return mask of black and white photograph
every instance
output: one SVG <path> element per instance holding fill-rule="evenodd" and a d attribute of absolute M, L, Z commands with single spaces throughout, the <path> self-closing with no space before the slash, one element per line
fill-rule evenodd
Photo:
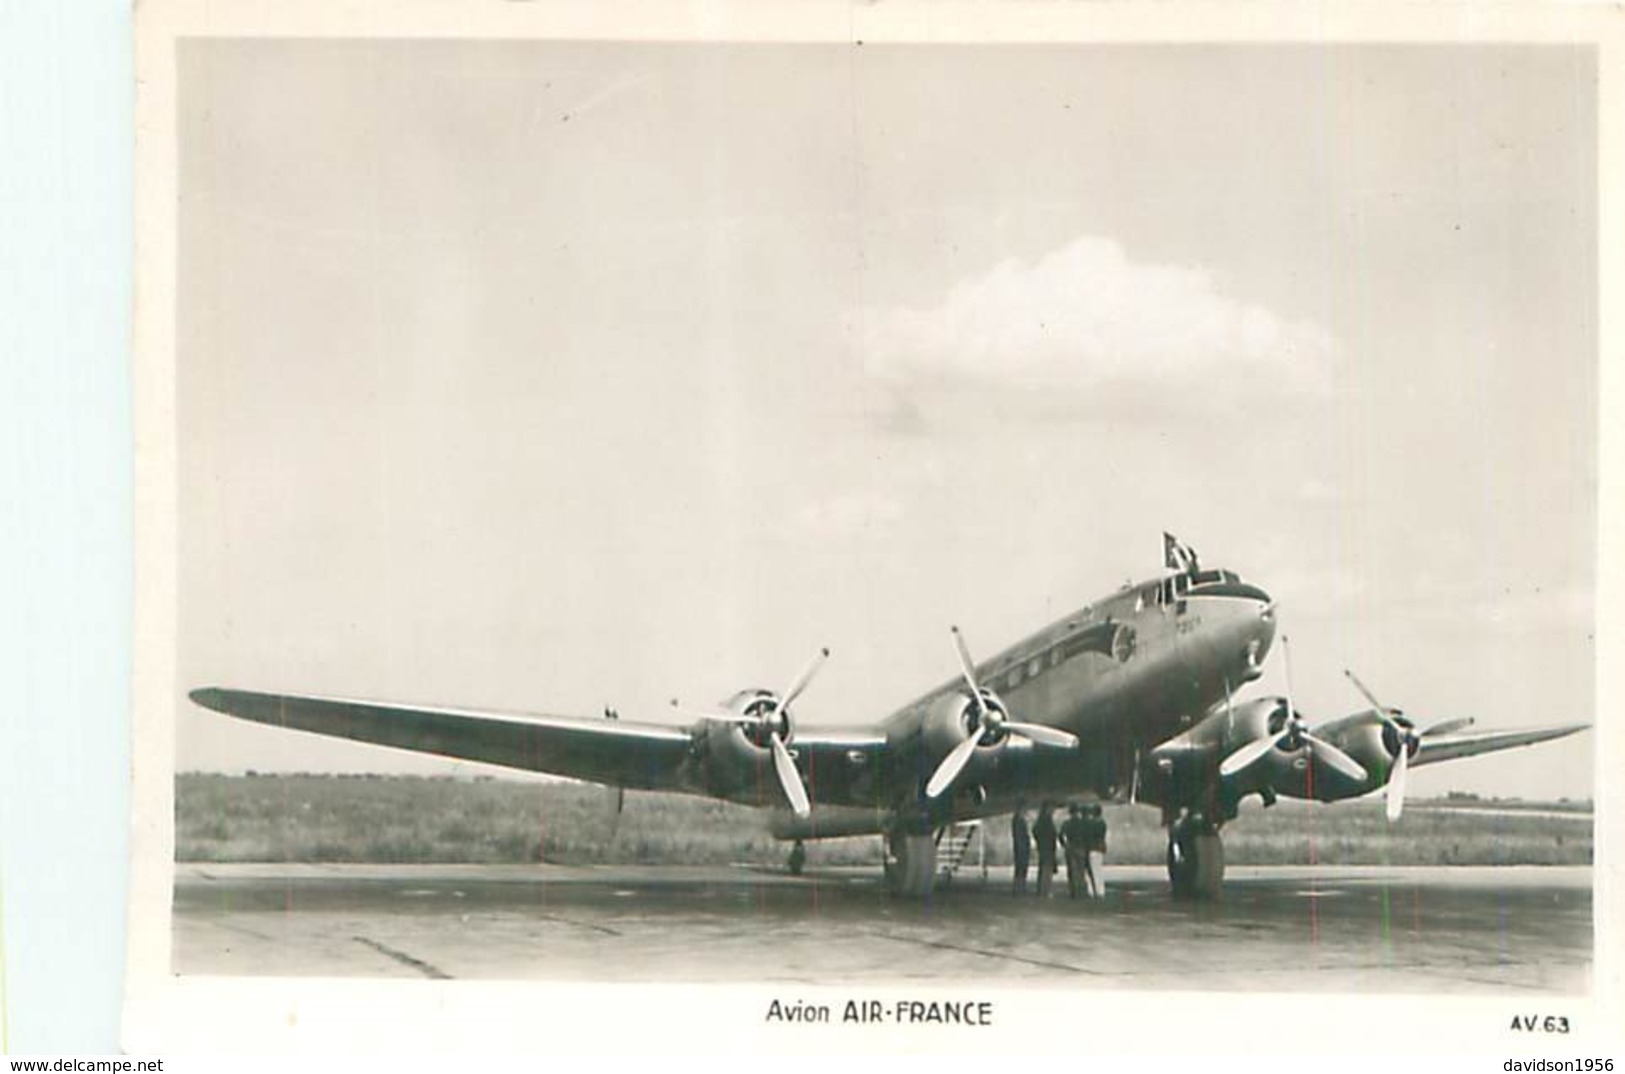
<path fill-rule="evenodd" d="M 1601 333 L 1599 48 L 1579 37 L 1352 34 L 1343 39 L 942 33 L 937 25 L 844 8 L 806 32 L 406 32 L 383 15 L 322 34 L 265 20 L 193 19 L 164 40 L 153 201 L 163 201 L 161 313 L 145 465 L 165 475 L 143 528 L 148 662 L 139 668 L 138 893 L 131 1010 L 144 977 L 221 1009 L 264 987 L 323 1024 L 316 985 L 452 1005 L 466 984 L 667 997 L 695 1033 L 723 1024 L 764 1045 L 858 1040 L 934 1049 L 978 1028 L 1025 1035 L 1023 1009 L 1130 1011 L 1091 1033 L 1100 1047 L 1145 1047 L 1150 1014 L 1191 1009 L 1192 1049 L 1247 1009 L 1311 1035 L 1334 1011 L 1415 1007 L 1349 1047 L 1420 1043 L 1489 1008 L 1493 1050 L 1521 1014 L 1578 1019 L 1614 987 L 1594 863 L 1605 822 L 1598 670 Z M 301 1030 L 275 1008 L 250 1013 L 289 1047 Z"/>

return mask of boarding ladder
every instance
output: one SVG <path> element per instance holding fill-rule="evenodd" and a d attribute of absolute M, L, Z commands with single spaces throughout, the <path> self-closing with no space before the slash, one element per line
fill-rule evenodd
<path fill-rule="evenodd" d="M 985 884 L 988 876 L 984 831 L 980 819 L 948 825 L 937 832 L 936 843 L 937 884 L 942 885 L 951 884 L 972 849 L 974 843 L 974 861 L 979 865 L 982 879 Z"/>

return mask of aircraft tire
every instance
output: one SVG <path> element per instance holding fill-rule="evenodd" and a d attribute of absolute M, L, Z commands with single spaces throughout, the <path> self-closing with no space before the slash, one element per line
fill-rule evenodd
<path fill-rule="evenodd" d="M 936 844 L 932 834 L 898 834 L 893 836 L 891 842 L 894 859 L 888 877 L 892 892 L 897 895 L 911 897 L 926 897 L 933 891 L 936 869 Z"/>
<path fill-rule="evenodd" d="M 1198 834 L 1192 841 L 1194 850 L 1194 867 L 1190 883 L 1192 896 L 1203 901 L 1217 901 L 1221 896 L 1224 871 L 1224 851 L 1221 836 L 1216 832 Z"/>
<path fill-rule="evenodd" d="M 1177 898 L 1185 898 L 1190 896 L 1192 892 L 1194 871 L 1193 864 L 1189 858 L 1188 842 L 1176 852 L 1175 843 L 1170 839 L 1167 852 L 1167 868 L 1172 894 Z"/>
<path fill-rule="evenodd" d="M 1177 855 L 1174 840 L 1170 840 L 1167 855 L 1167 867 L 1173 896 L 1177 898 L 1189 898 L 1214 901 L 1220 897 L 1224 867 L 1224 854 L 1222 840 L 1216 830 L 1185 835 L 1180 842 Z"/>

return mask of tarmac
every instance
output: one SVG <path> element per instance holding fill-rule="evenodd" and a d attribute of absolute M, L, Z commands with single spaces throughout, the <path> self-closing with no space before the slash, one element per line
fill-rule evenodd
<path fill-rule="evenodd" d="M 762 867 L 238 865 L 186 864 L 175 867 L 172 970 L 181 975 L 354 977 L 629 982 L 933 983 L 975 980 L 1013 986 L 1159 990 L 1493 994 L 1584 994 L 1589 988 L 1592 960 L 1592 870 L 1588 867 L 1231 867 L 1220 902 L 1196 903 L 1171 899 L 1162 868 L 1108 865 L 1104 900 L 1071 901 L 1062 877 L 1050 899 L 1011 894 L 1009 869 L 965 872 L 927 901 L 887 895 L 877 869 L 824 869 L 798 878 Z"/>

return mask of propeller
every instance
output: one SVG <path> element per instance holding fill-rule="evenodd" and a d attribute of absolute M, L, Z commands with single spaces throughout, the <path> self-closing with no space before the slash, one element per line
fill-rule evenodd
<path fill-rule="evenodd" d="M 1386 795 L 1386 816 L 1389 821 L 1397 821 L 1402 813 L 1409 754 L 1420 745 L 1421 737 L 1410 727 L 1398 722 L 1394 717 L 1400 710 L 1389 708 L 1381 703 L 1351 670 L 1345 668 L 1345 674 L 1358 691 L 1371 703 L 1380 719 L 1396 736 L 1398 744 L 1397 755 L 1388 777 Z M 1473 722 L 1469 719 L 1448 721 L 1429 729 L 1429 733 L 1446 733 L 1450 730 L 1457 730 Z"/>
<path fill-rule="evenodd" d="M 797 817 L 804 818 L 810 814 L 810 802 L 793 760 L 776 729 L 770 736 L 770 742 L 775 770 L 785 795 Z"/>
<path fill-rule="evenodd" d="M 782 696 L 780 711 L 786 710 L 805 690 L 830 654 L 830 650 L 824 646 L 808 663 Z"/>
<path fill-rule="evenodd" d="M 789 727 L 787 720 L 772 721 L 773 716 L 787 716 L 790 706 L 805 690 L 831 652 L 825 646 L 813 657 L 782 695 L 763 694 L 753 705 L 756 710 L 739 714 L 717 714 L 706 717 L 752 726 L 767 726 L 769 730 L 767 744 L 771 754 L 775 773 L 787 800 L 796 816 L 804 818 L 810 814 L 810 802 L 804 785 L 781 732 Z"/>
<path fill-rule="evenodd" d="M 1311 732 L 1292 703 L 1290 660 L 1287 638 L 1283 634 L 1281 644 L 1286 673 L 1285 722 L 1279 732 L 1262 736 L 1235 750 L 1222 761 L 1219 767 L 1221 777 L 1232 777 L 1249 768 L 1278 746 L 1289 741 L 1305 745 L 1331 768 L 1353 781 L 1362 782 L 1369 778 L 1366 769 L 1341 749 Z"/>
<path fill-rule="evenodd" d="M 1446 720 L 1431 726 L 1420 733 L 1420 737 L 1424 738 L 1434 735 L 1447 735 L 1464 729 L 1472 725 L 1476 721 L 1471 717 Z"/>
<path fill-rule="evenodd" d="M 780 732 L 782 724 L 773 726 L 768 737 L 776 775 L 796 817 L 807 817 L 810 812 L 810 803 L 802 780 Z M 773 710 L 779 714 L 787 714 L 790 706 L 804 691 L 829 655 L 829 650 L 826 646 L 818 652 L 776 702 Z"/>
<path fill-rule="evenodd" d="M 955 625 L 951 630 L 960 663 L 961 672 L 977 711 L 977 723 L 966 738 L 951 750 L 930 777 L 925 788 L 927 798 L 935 799 L 949 789 L 968 764 L 976 749 L 986 739 L 995 739 L 1001 732 L 1016 735 L 1040 745 L 1066 749 L 1074 748 L 1079 741 L 1075 735 L 1045 725 L 1009 720 L 1002 707 L 989 704 L 990 695 L 980 687 L 975 678 L 974 664 L 960 629 Z"/>

